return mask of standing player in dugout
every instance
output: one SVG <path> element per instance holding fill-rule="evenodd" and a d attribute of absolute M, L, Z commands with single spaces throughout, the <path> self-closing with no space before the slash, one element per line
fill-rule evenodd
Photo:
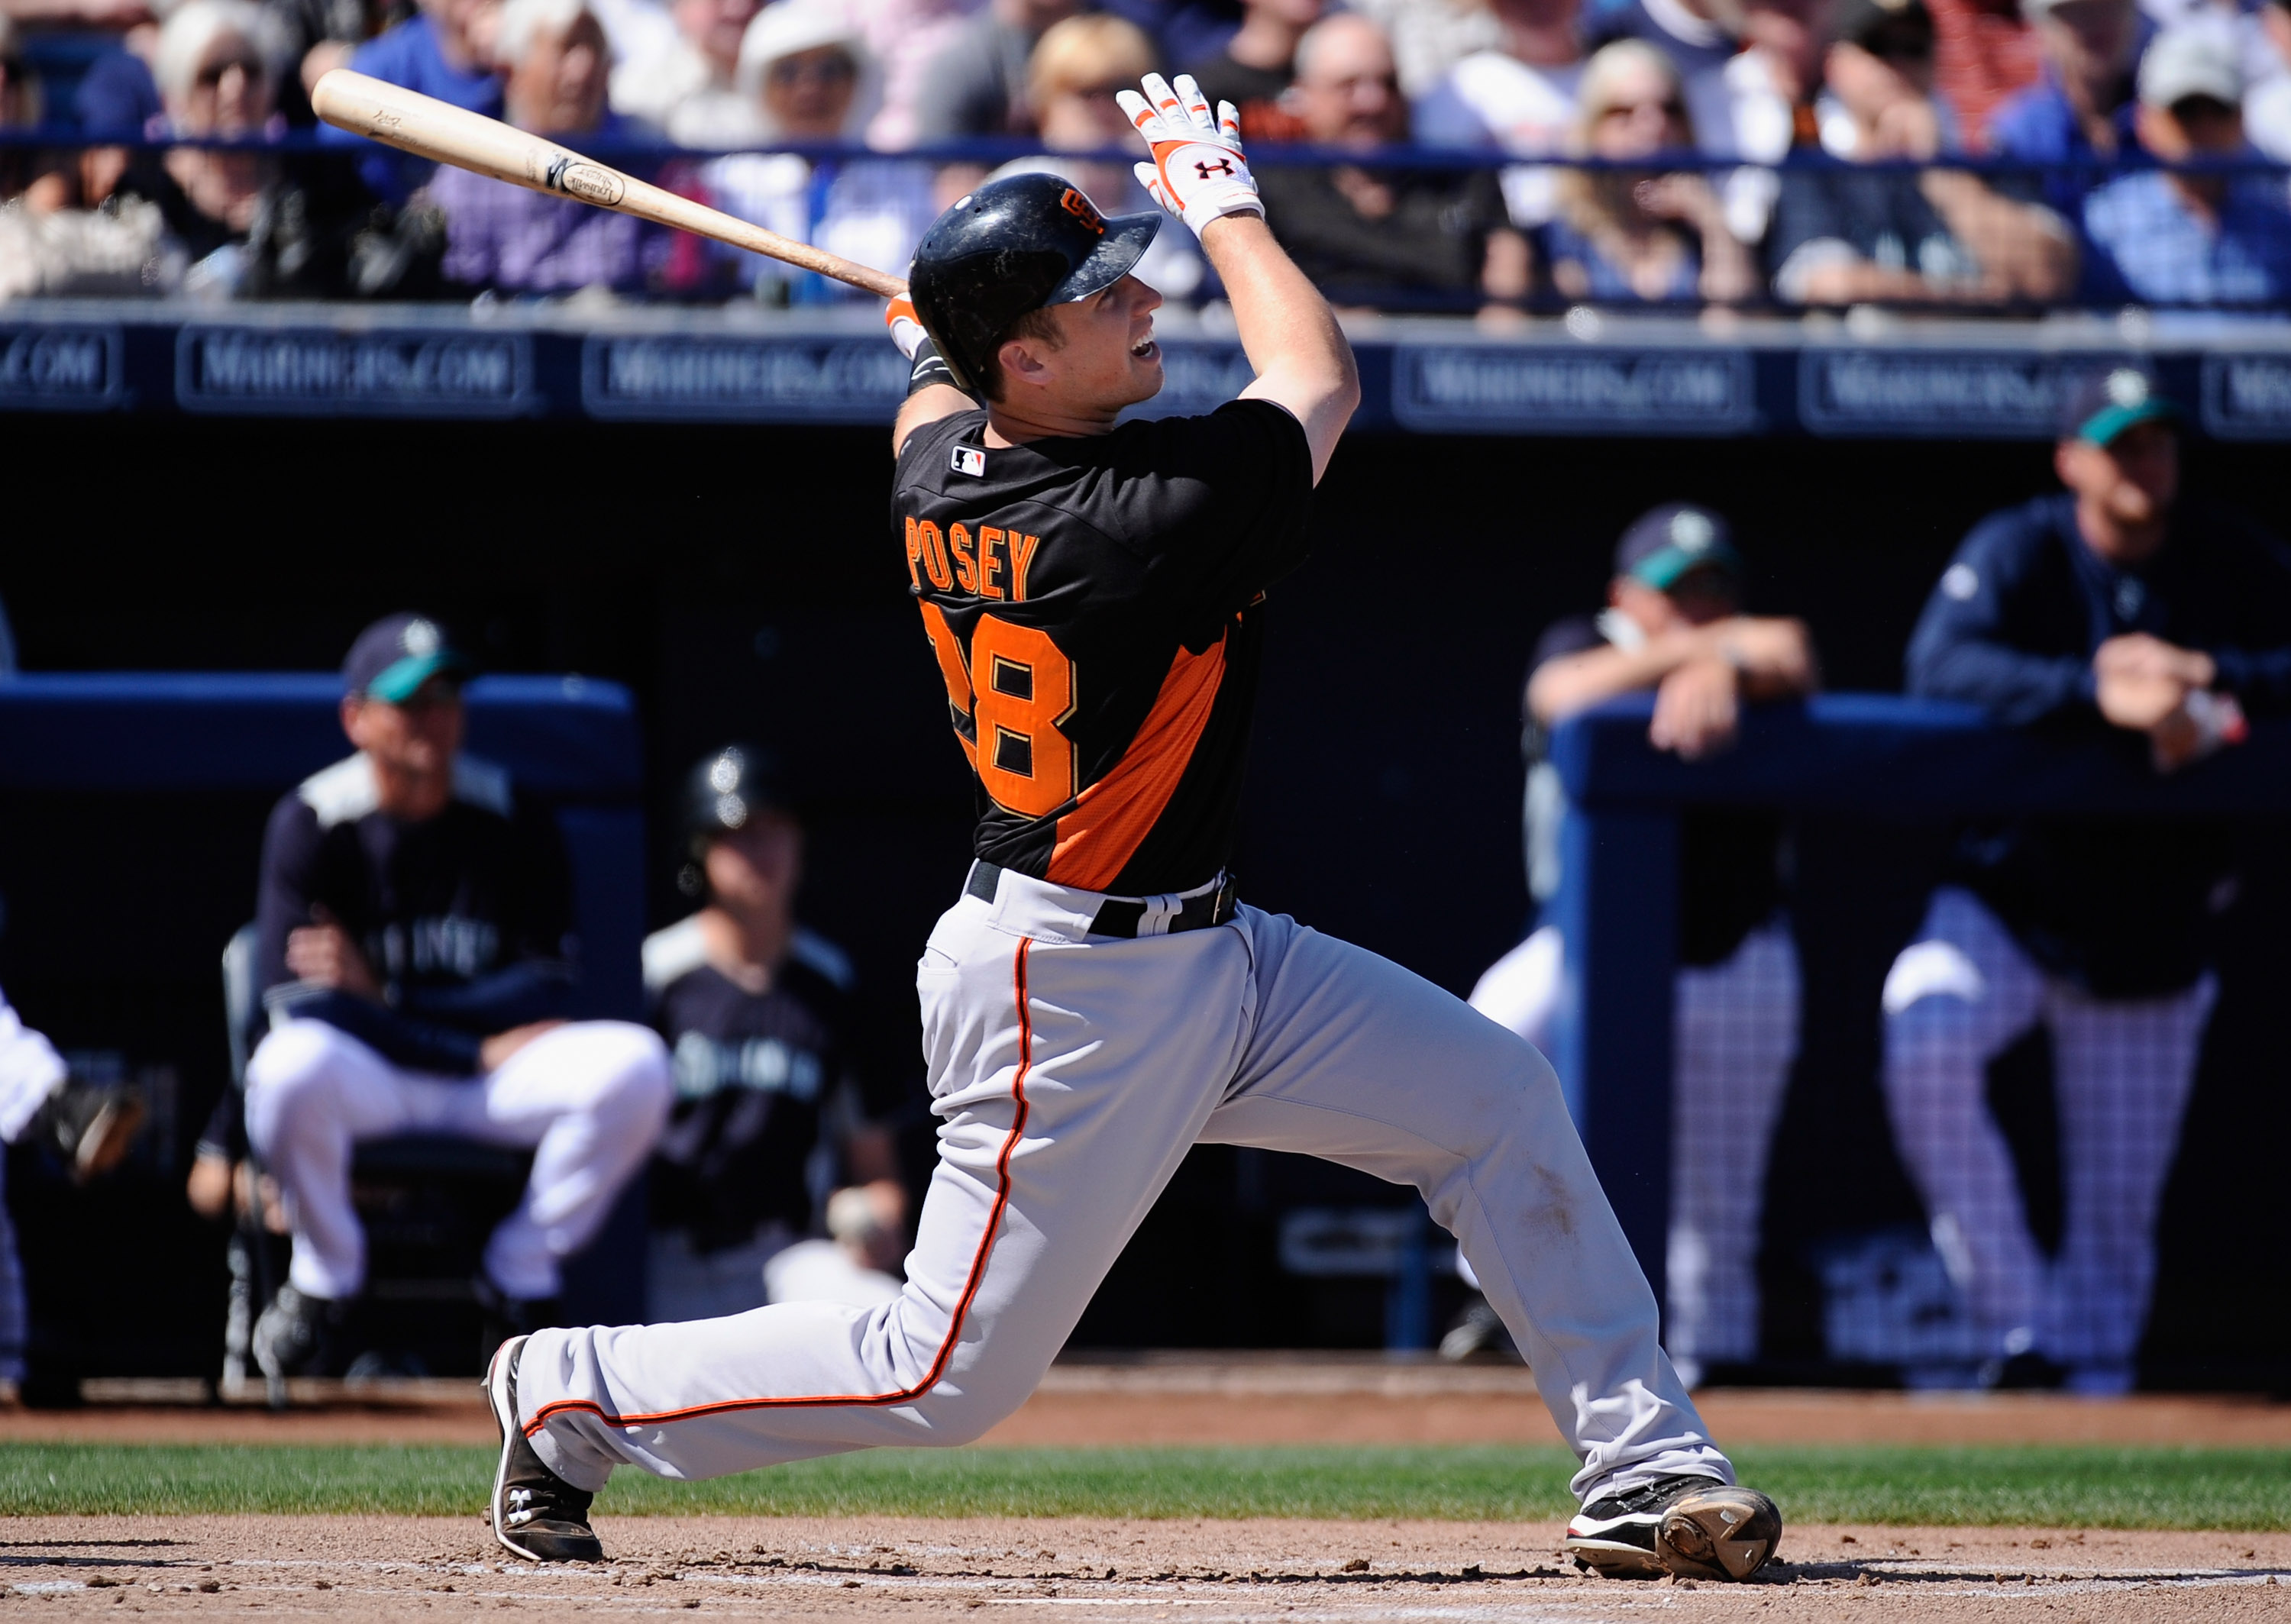
<path fill-rule="evenodd" d="M 798 1302 L 684 1325 L 541 1331 L 502 1345 L 486 1380 L 504 1441 L 491 1513 L 501 1542 L 533 1560 L 598 1558 L 589 1504 L 617 1466 L 696 1479 L 873 1445 L 962 1444 L 1013 1411 L 1034 1387 L 1123 1246 L 1192 1145 L 1224 1142 L 1315 1154 L 1417 1188 L 1471 1261 L 1580 1461 L 1567 1548 L 1605 1571 L 1744 1579 L 1771 1556 L 1781 1525 L 1772 1500 L 1733 1482 L 1658 1339 L 1657 1306 L 1594 1175 L 1547 1063 L 1528 1044 L 1434 985 L 1371 953 L 1237 902 L 1227 874 L 1269 585 L 1304 560 L 1307 502 L 1360 396 L 1352 355 L 1327 305 L 1267 231 L 1229 106 L 1215 117 L 1187 78 L 1121 95 L 1155 158 L 1138 171 L 1160 203 L 1196 231 L 1225 285 L 1256 381 L 1207 417 L 1117 422 L 1162 385 L 1151 290 L 1128 273 L 1164 221 L 1157 213 L 1106 218 L 1061 178 L 1034 173 L 982 186 L 931 227 L 889 319 L 914 361 L 912 390 L 896 423 L 892 527 L 981 796 L 975 864 L 917 971 L 940 1154 L 900 1298 L 872 1309 Z"/>

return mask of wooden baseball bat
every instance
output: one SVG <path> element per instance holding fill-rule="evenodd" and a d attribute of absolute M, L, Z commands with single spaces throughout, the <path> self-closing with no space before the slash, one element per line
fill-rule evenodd
<path fill-rule="evenodd" d="M 562 196 L 726 243 L 890 298 L 904 294 L 905 284 L 896 277 L 768 230 L 582 157 L 548 139 L 407 89 L 343 68 L 323 74 L 310 92 L 314 109 L 330 125 L 415 154 L 537 191 Z"/>

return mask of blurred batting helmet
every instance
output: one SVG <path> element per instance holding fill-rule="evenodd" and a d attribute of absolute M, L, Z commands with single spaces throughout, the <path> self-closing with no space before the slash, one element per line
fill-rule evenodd
<path fill-rule="evenodd" d="M 909 291 L 920 318 L 961 388 L 977 394 L 996 350 L 1014 322 L 1031 310 L 1083 299 L 1113 285 L 1133 268 L 1161 228 L 1160 212 L 1105 217 L 1081 190 L 1054 173 L 1026 173 L 985 183 L 948 209 L 924 234 L 909 271 Z"/>
<path fill-rule="evenodd" d="M 770 811 L 792 813 L 794 808 L 781 782 L 773 756 L 755 745 L 737 743 L 726 745 L 697 763 L 687 778 L 682 809 L 687 864 L 679 879 L 680 888 L 695 896 L 702 887 L 708 848 L 712 840 L 747 828 L 759 815 Z"/>

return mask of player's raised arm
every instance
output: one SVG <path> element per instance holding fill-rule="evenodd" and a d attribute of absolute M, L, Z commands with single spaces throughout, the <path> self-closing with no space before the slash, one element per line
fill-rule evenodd
<path fill-rule="evenodd" d="M 1325 301 L 1273 237 L 1241 146 L 1236 109 L 1225 102 L 1214 116 L 1191 77 L 1180 75 L 1174 89 L 1157 74 L 1143 80 L 1144 93 L 1119 92 L 1121 104 L 1153 149 L 1154 162 L 1137 165 L 1137 173 L 1159 203 L 1194 229 L 1227 291 L 1242 342 L 1257 375 L 1242 397 L 1272 400 L 1293 413 L 1306 430 L 1317 483 L 1361 396 L 1353 353 Z"/>
<path fill-rule="evenodd" d="M 916 428 L 973 407 L 977 404 L 955 383 L 952 372 L 921 325 L 912 299 L 904 294 L 888 301 L 884 318 L 892 339 L 912 365 L 907 396 L 896 417 L 890 447 L 896 459 Z"/>

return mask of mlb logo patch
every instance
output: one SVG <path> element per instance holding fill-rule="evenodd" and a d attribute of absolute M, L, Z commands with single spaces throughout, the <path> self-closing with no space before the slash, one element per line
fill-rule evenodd
<path fill-rule="evenodd" d="M 976 478 L 984 478 L 985 471 L 985 454 L 982 448 L 957 445 L 952 451 L 952 466 L 954 472 Z"/>

